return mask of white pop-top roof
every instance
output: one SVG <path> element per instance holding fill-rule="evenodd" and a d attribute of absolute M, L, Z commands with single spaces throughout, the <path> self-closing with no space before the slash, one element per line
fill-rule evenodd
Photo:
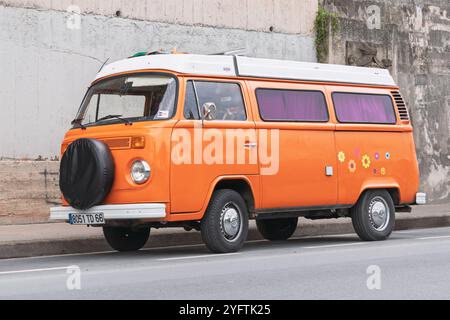
<path fill-rule="evenodd" d="M 388 70 L 384 69 L 359 67 L 339 65 L 314 63 L 253 58 L 238 56 L 214 55 L 172 54 L 159 54 L 157 55 L 149 55 L 122 60 L 106 65 L 97 75 L 96 79 L 123 72 L 143 70 L 167 70 L 187 74 L 221 76 L 234 76 L 268 78 L 330 82 L 365 84 L 385 86 L 397 86 Z"/>

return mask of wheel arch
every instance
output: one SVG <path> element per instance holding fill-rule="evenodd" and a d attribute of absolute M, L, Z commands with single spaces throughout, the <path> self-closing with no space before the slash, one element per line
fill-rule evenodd
<path fill-rule="evenodd" d="M 205 212 L 213 194 L 216 190 L 225 189 L 230 189 L 235 191 L 239 193 L 243 198 L 246 204 L 249 213 L 249 217 L 254 217 L 255 213 L 255 195 L 253 186 L 251 181 L 245 176 L 226 176 L 222 177 L 218 177 L 212 184 L 205 202 L 203 212 Z"/>
<path fill-rule="evenodd" d="M 378 184 L 368 184 L 364 185 L 359 194 L 358 199 L 359 200 L 366 191 L 371 190 L 387 190 L 390 195 L 394 203 L 394 205 L 400 205 L 401 203 L 401 193 L 399 184 L 395 182 L 391 182 L 391 183 L 382 184 L 376 183 Z"/>

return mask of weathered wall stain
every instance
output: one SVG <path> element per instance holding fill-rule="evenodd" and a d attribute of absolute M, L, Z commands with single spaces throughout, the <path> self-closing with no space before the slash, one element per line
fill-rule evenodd
<path fill-rule="evenodd" d="M 61 201 L 59 200 L 55 201 L 55 189 L 58 190 L 59 186 L 59 170 L 57 171 L 49 171 L 45 167 L 44 171 L 39 173 L 39 174 L 43 175 L 44 183 L 45 196 L 44 198 L 46 203 L 50 205 L 60 205 Z"/>
<path fill-rule="evenodd" d="M 450 200 L 450 2 L 446 0 L 418 0 L 414 1 L 404 0 L 393 1 L 381 0 L 325 0 L 323 4 L 329 10 L 336 13 L 339 17 L 340 31 L 330 39 L 330 54 L 327 60 L 331 63 L 347 64 L 358 59 L 353 56 L 355 51 L 355 44 L 363 44 L 377 49 L 376 60 L 385 61 L 399 85 L 410 110 L 411 117 L 415 128 L 415 139 L 421 174 L 421 188 L 428 193 L 432 200 Z"/>
<path fill-rule="evenodd" d="M 60 194 L 58 184 L 59 161 L 0 161 L 0 224 L 9 224 L 32 223 L 44 222 L 48 221 L 49 211 L 49 207 L 60 204 Z"/>

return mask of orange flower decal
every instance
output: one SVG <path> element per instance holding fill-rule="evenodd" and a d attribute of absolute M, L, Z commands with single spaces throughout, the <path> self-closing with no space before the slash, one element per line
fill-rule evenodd
<path fill-rule="evenodd" d="M 366 154 L 362 157 L 362 166 L 366 169 L 368 169 L 370 167 L 371 163 L 370 157 Z"/>
<path fill-rule="evenodd" d="M 354 160 L 350 160 L 348 163 L 348 170 L 352 173 L 356 172 L 356 162 Z"/>
<path fill-rule="evenodd" d="M 341 150 L 338 154 L 338 160 L 342 163 L 345 161 L 346 157 L 344 152 L 342 151 Z"/>

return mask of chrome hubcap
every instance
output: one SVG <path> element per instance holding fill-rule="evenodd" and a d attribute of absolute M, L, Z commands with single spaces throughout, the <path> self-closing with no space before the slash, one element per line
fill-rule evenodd
<path fill-rule="evenodd" d="M 389 223 L 390 218 L 390 214 L 389 207 L 386 201 L 381 197 L 376 197 L 370 202 L 369 209 L 369 219 L 372 226 L 378 231 L 384 231 L 387 227 Z"/>
<path fill-rule="evenodd" d="M 232 203 L 227 203 L 224 207 L 222 211 L 221 218 L 221 229 L 222 233 L 227 240 L 231 241 L 237 238 L 241 230 L 241 217 L 240 212 L 237 206 Z"/>

